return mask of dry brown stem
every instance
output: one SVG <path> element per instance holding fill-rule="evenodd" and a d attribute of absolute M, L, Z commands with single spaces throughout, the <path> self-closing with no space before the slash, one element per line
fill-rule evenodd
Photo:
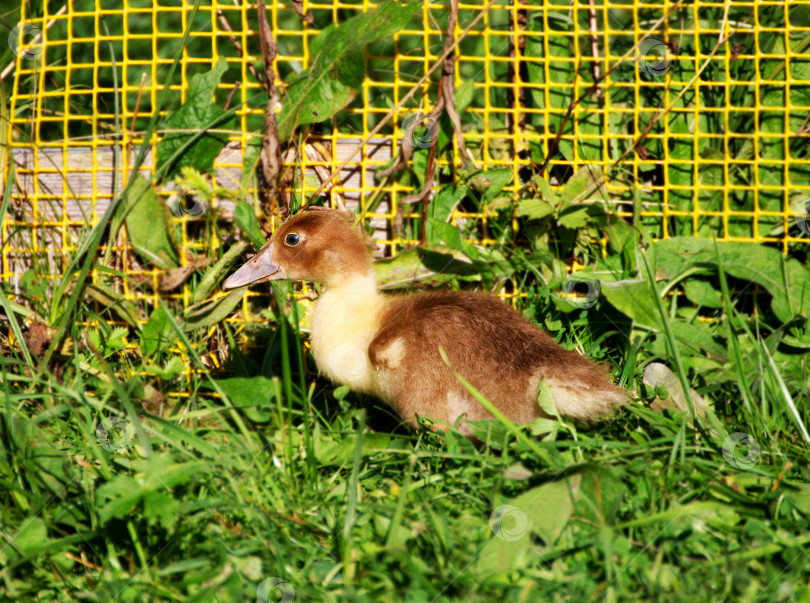
<path fill-rule="evenodd" d="M 267 191 L 265 202 L 271 213 L 277 197 L 277 180 L 281 170 L 282 161 L 281 148 L 279 140 L 276 113 L 276 108 L 278 104 L 278 94 L 275 82 L 274 62 L 277 55 L 277 47 L 267 20 L 266 11 L 264 0 L 257 0 L 257 6 L 262 53 L 265 76 L 265 86 L 268 96 L 265 118 L 265 132 L 261 154 L 262 173 Z M 289 212 L 289 206 L 280 208 L 286 216 Z"/>
<path fill-rule="evenodd" d="M 310 11 L 304 11 L 303 4 L 303 0 L 291 0 L 292 5 L 294 10 L 300 19 L 310 25 L 314 24 L 314 18 Z"/>
<path fill-rule="evenodd" d="M 227 38 L 235 48 L 242 58 L 245 56 L 241 45 L 237 38 L 233 35 L 233 31 L 221 9 L 217 9 L 217 17 L 222 29 L 228 32 Z M 264 85 L 265 83 L 264 75 L 256 69 L 252 62 L 247 62 L 247 68 L 256 79 L 256 80 Z"/>

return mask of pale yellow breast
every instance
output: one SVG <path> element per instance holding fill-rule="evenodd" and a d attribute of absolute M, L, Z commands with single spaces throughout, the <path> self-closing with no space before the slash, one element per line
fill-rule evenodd
<path fill-rule="evenodd" d="M 356 279 L 338 287 L 329 289 L 320 297 L 313 312 L 311 337 L 312 352 L 320 372 L 334 382 L 349 386 L 352 390 L 375 394 L 377 390 L 374 370 L 368 358 L 368 347 L 379 329 L 379 318 L 384 300 L 377 292 L 373 279 Z"/>

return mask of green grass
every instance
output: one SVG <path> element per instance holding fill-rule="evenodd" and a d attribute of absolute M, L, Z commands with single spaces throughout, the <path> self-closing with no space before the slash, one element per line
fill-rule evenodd
<path fill-rule="evenodd" d="M 512 600 L 810 600 L 806 584 L 810 493 L 807 445 L 786 398 L 791 395 L 803 424 L 808 424 L 806 358 L 772 346 L 774 325 L 738 312 L 703 327 L 721 341 L 730 335 L 738 351 L 710 376 L 699 368 L 705 360 L 664 333 L 640 335 L 602 298 L 593 308 L 562 314 L 541 291 L 524 310 L 551 325 L 562 344 L 611 363 L 615 374 L 633 386 L 646 364 L 654 360 L 675 366 L 666 342 L 680 350 L 684 377 L 717 413 L 693 426 L 690 412 L 652 411 L 648 387 L 610 422 L 590 427 L 562 425 L 554 439 L 528 440 L 493 422 L 488 443 L 478 450 L 455 432 L 407 431 L 382 407 L 302 373 L 292 316 L 268 313 L 270 325 L 250 332 L 250 350 L 222 343 L 218 351 L 229 355 L 213 383 L 198 363 L 209 346 L 200 333 L 179 334 L 192 368 L 165 380 L 150 373 L 181 354 L 175 344 L 146 360 L 138 349 L 123 348 L 126 329 L 115 331 L 97 314 L 98 328 L 73 326 L 73 346 L 38 377 L 16 349 L 2 359 L 0 478 L 2 482 L 0 576 L 7 596 L 15 600 L 216 601 L 252 600 L 261 582 L 275 576 L 289 583 L 298 600 L 373 601 Z M 722 449 L 727 436 L 739 432 L 755 438 L 759 449 L 738 448 L 727 460 Z M 120 418 L 107 438 L 97 430 L 104 419 Z M 683 319 L 662 307 L 673 331 Z M 490 516 L 510 504 L 501 523 Z"/>
<path fill-rule="evenodd" d="M 162 229 L 170 246 L 183 238 L 212 267 L 191 274 L 180 295 L 165 296 L 157 306 L 119 295 L 123 278 L 132 292 L 151 300 L 151 285 L 112 269 L 105 254 L 65 257 L 65 265 L 96 267 L 93 285 L 65 277 L 56 298 L 50 266 L 38 257 L 17 290 L 0 282 L 0 599 L 58 601 L 215 601 L 266 600 L 329 601 L 809 601 L 810 443 L 808 439 L 810 270 L 764 245 L 712 244 L 692 236 L 652 245 L 661 223 L 649 217 L 617 218 L 598 203 L 582 204 L 582 177 L 565 164 L 576 140 L 559 148 L 547 183 L 531 171 L 517 184 L 509 173 L 441 174 L 442 192 L 430 201 L 423 257 L 409 254 L 380 270 L 384 279 L 397 280 L 395 268 L 413 262 L 445 269 L 430 279 L 449 287 L 521 293 L 514 305 L 564 345 L 605 363 L 634 399 L 611 420 L 590 427 L 565 423 L 515 427 L 496 420 L 477 426 L 485 445 L 477 449 L 455 431 L 435 432 L 428 421 L 415 432 L 402 427 L 390 409 L 321 380 L 303 348 L 304 309 L 285 284 L 248 302 L 263 321 L 238 334 L 239 303 L 205 304 L 246 245 L 235 236 L 257 231 L 250 205 L 236 228 L 209 215 L 197 222 L 151 219 L 148 227 Z M 718 175 L 710 160 L 725 149 L 720 138 L 708 138 L 696 158 L 683 113 L 671 116 L 670 131 L 685 133 L 669 156 L 706 163 L 698 177 L 710 187 Z M 486 225 L 495 245 L 484 250 L 467 242 L 483 234 L 475 220 L 460 230 L 445 224 L 454 206 L 470 210 L 501 207 Z M 690 167 L 672 164 L 669 180 L 695 189 L 673 191 L 669 201 L 691 207 L 693 192 L 706 209 L 718 201 L 716 189 L 699 190 Z M 661 181 L 663 168 L 650 167 L 649 173 L 615 175 L 638 207 L 661 201 L 646 185 Z M 35 322 L 64 325 L 66 335 L 43 363 L 46 347 L 33 335 Z M 564 296 L 571 257 L 591 267 L 575 290 L 585 297 Z M 712 218 L 693 229 L 689 218 L 671 222 L 676 234 L 719 234 L 720 224 Z M 557 126 L 530 119 L 527 128 L 536 133 L 558 126 L 570 98 L 552 99 Z M 722 132 L 721 113 L 701 114 L 700 132 Z M 513 229 L 512 205 L 498 202 L 510 187 L 518 191 L 519 229 Z M 760 159 L 778 161 L 784 149 L 763 137 Z M 733 114 L 733 131 L 752 131 L 751 113 Z M 732 136 L 728 152 L 745 160 L 754 151 Z M 762 205 L 783 203 L 791 194 L 768 190 L 759 198 Z M 665 382 L 643 382 L 656 363 L 669 367 Z M 465 131 L 504 126 L 465 115 Z M 414 162 L 397 183 L 417 182 L 425 163 Z M 755 87 L 738 86 L 734 104 L 749 105 Z M 785 43 L 779 35 L 760 34 L 763 52 Z M 643 88 L 645 106 L 660 106 L 659 88 Z M 555 76 L 568 83 L 577 76 L 573 59 Z M 756 62 L 740 61 L 735 80 L 749 78 Z M 731 174 L 737 185 L 753 178 L 750 164 Z M 662 139 L 652 139 L 646 149 L 654 159 L 664 155 Z M 403 227 L 417 239 L 421 217 L 409 217 Z M 561 39 L 572 23 L 559 17 L 551 23 Z M 675 66 L 687 81 L 696 67 L 686 59 Z M 778 15 L 762 7 L 760 24 L 778 24 Z M 750 234 L 751 220 L 731 225 L 731 234 Z M 532 151 L 541 163 L 549 149 L 548 137 Z M 762 98 L 778 105 L 777 86 L 765 87 Z M 715 7 L 700 14 L 714 24 L 723 14 Z M 719 63 L 709 67 L 706 79 L 723 79 Z M 0 223 L 11 209 L 8 193 L 0 206 Z M 747 8 L 734 7 L 729 18 L 741 22 Z M 624 150 L 611 144 L 606 165 Z M 789 39 L 795 49 L 806 43 L 802 33 Z M 804 258 L 807 246 L 794 246 L 792 258 Z M 481 73 L 461 71 L 465 80 L 480 81 Z M 798 137 L 789 150 L 803 158 Z M 542 31 L 542 21 L 531 20 L 530 31 Z M 680 53 L 695 52 L 688 38 Z M 777 185 L 786 174 L 770 170 Z M 579 156 L 593 152 L 585 141 Z"/>

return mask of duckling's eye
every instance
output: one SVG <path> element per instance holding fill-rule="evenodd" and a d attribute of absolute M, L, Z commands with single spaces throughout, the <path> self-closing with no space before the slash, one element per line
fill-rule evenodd
<path fill-rule="evenodd" d="M 285 243 L 289 246 L 293 247 L 297 245 L 300 241 L 299 235 L 298 235 L 294 233 L 291 233 L 287 235 L 285 239 Z"/>

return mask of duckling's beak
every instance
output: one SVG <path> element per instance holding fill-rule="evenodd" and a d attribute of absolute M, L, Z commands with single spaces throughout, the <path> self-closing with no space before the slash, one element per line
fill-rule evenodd
<path fill-rule="evenodd" d="M 264 247 L 252 258 L 229 277 L 224 282 L 222 286 L 223 290 L 230 290 L 246 286 L 264 280 L 272 281 L 288 279 L 284 270 L 273 262 L 271 258 L 272 254 L 272 242 Z"/>

